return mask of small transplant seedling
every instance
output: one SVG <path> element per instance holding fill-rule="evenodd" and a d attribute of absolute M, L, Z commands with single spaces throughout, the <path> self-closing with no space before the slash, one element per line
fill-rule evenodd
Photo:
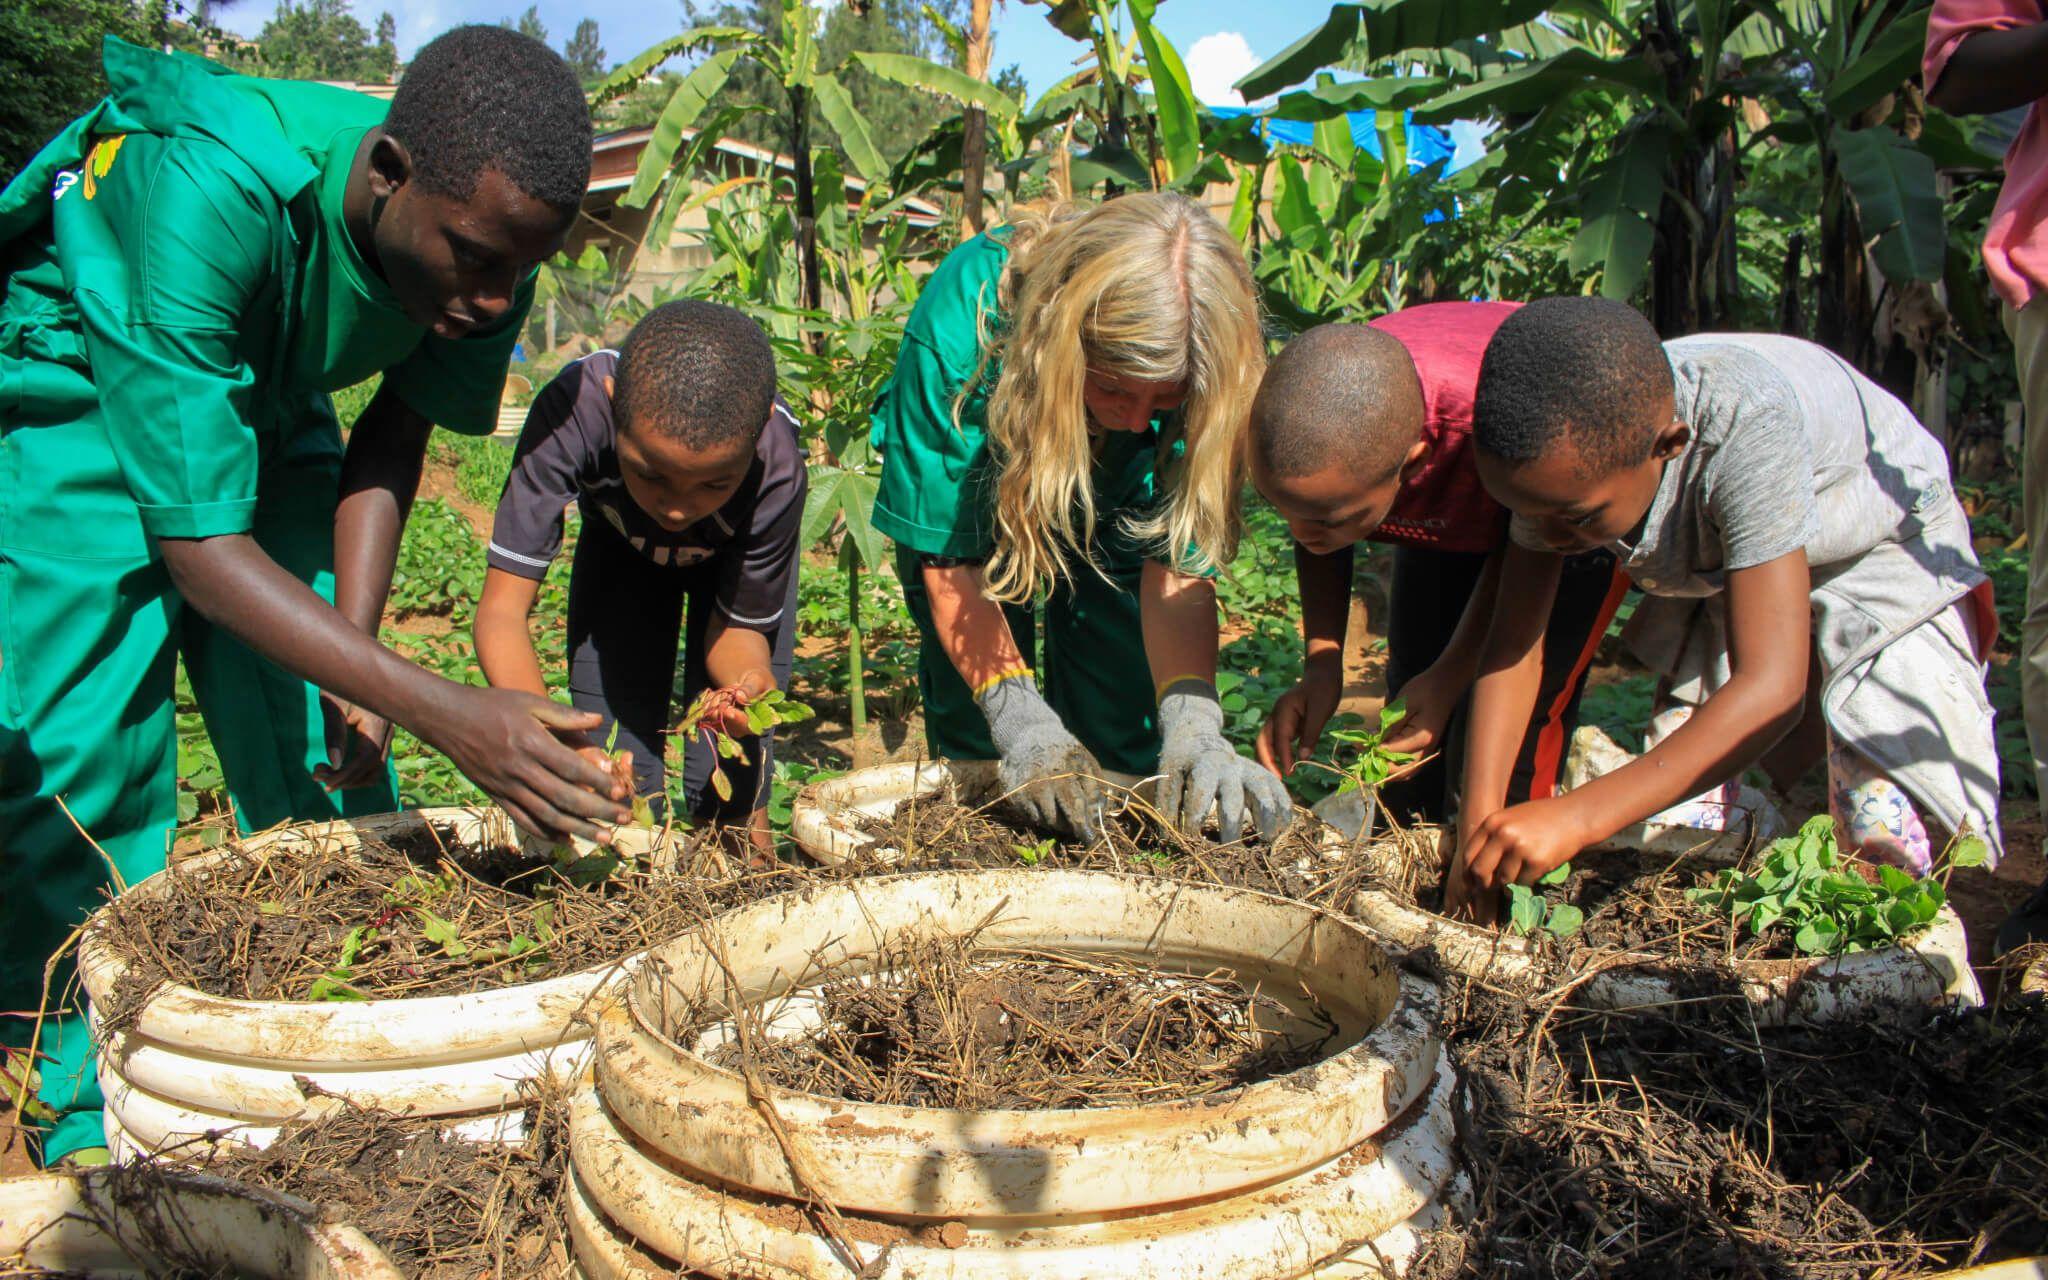
<path fill-rule="evenodd" d="M 1021 862 L 1029 867 L 1039 865 L 1051 856 L 1056 846 L 1055 838 L 1048 837 L 1035 841 L 1014 843 L 1011 847 Z"/>
<path fill-rule="evenodd" d="M 362 1001 L 367 997 L 350 985 L 354 978 L 354 967 L 364 952 L 378 941 L 378 928 L 362 925 L 350 929 L 343 939 L 338 961 L 324 973 L 315 978 L 308 991 L 307 999 L 311 1001 Z"/>
<path fill-rule="evenodd" d="M 27 1052 L 0 1047 L 0 1087 L 5 1089 L 4 1105 L 7 1109 L 31 1121 L 50 1123 L 58 1119 L 57 1112 L 37 1097 L 40 1086 L 40 1077 Z"/>
<path fill-rule="evenodd" d="M 1506 887 L 1509 910 L 1507 928 L 1512 934 L 1527 937 L 1543 932 L 1561 940 L 1577 933 L 1584 924 L 1583 910 L 1574 904 L 1551 902 L 1536 890 L 1545 887 L 1562 886 L 1568 879 L 1572 870 L 1572 864 L 1566 861 L 1539 879 L 1535 888 L 1514 883 Z"/>
<path fill-rule="evenodd" d="M 1383 744 L 1388 733 L 1406 717 L 1405 704 L 1397 700 L 1384 706 L 1379 713 L 1379 727 L 1374 730 L 1333 730 L 1331 736 L 1338 742 L 1353 749 L 1357 757 L 1345 766 L 1331 766 L 1342 778 L 1337 792 L 1359 789 L 1376 792 L 1383 784 L 1415 761 L 1415 753 L 1390 751 Z"/>
<path fill-rule="evenodd" d="M 757 735 L 776 725 L 801 722 L 812 718 L 816 713 L 808 706 L 790 699 L 779 689 L 769 691 L 742 703 L 740 693 L 735 687 L 706 690 L 691 705 L 677 730 L 687 741 L 704 740 L 714 749 L 715 756 L 710 783 L 721 800 L 731 801 L 733 793 L 732 785 L 718 760 L 744 758 L 744 749 L 739 741 L 718 727 L 728 713 L 737 710 L 744 714 L 748 733 Z"/>
<path fill-rule="evenodd" d="M 1892 946 L 1933 922 L 1946 901 L 1945 883 L 1955 868 L 1983 865 L 1990 852 L 1982 839 L 1967 835 L 1954 841 L 1941 861 L 1941 875 L 1916 878 L 1888 864 L 1877 866 L 1875 884 L 1846 865 L 1839 849 L 1835 820 L 1827 814 L 1809 819 L 1798 832 L 1774 841 L 1753 873 L 1723 870 L 1710 885 L 1689 890 L 1687 896 L 1700 909 L 1724 916 L 1758 936 L 1775 927 L 1790 933 L 1796 950 L 1812 956 L 1839 955 Z"/>

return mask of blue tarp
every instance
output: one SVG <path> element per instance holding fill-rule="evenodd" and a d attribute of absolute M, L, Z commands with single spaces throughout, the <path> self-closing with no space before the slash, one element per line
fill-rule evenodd
<path fill-rule="evenodd" d="M 1265 114 L 1272 108 L 1226 107 L 1207 107 L 1219 118 L 1235 118 L 1249 115 L 1263 117 L 1257 127 L 1261 135 L 1275 142 L 1299 145 L 1311 145 L 1315 127 L 1314 123 L 1273 118 Z M 1447 129 L 1437 126 L 1415 124 L 1410 117 L 1407 124 L 1409 164 L 1413 167 L 1423 167 L 1441 160 L 1446 163 L 1446 172 L 1457 147 Z M 1381 155 L 1375 112 L 1364 110 L 1347 113 L 1354 143 L 1377 157 Z"/>

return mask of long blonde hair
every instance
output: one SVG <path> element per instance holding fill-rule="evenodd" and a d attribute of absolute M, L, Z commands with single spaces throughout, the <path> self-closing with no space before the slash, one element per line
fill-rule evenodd
<path fill-rule="evenodd" d="M 1025 206 L 1011 219 L 1010 256 L 998 290 L 1005 331 L 984 337 L 984 363 L 960 400 L 999 362 L 1000 372 L 987 406 L 988 438 L 998 466 L 995 550 L 984 571 L 987 590 L 994 599 L 1019 603 L 1070 577 L 1076 557 L 1097 568 L 1089 551 L 1097 519 L 1091 484 L 1091 440 L 1082 391 L 1088 371 L 1186 386 L 1180 417 L 1185 450 L 1160 476 L 1166 500 L 1151 516 L 1129 521 L 1129 532 L 1171 564 L 1200 572 L 1229 563 L 1239 542 L 1246 425 L 1266 359 L 1253 281 L 1241 249 L 1206 209 L 1179 193 L 1137 193 L 1084 209 L 1053 203 Z M 1162 441 L 1162 462 L 1175 441 Z"/>

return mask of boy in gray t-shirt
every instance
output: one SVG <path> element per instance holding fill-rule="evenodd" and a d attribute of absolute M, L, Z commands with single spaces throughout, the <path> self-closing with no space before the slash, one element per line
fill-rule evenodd
<path fill-rule="evenodd" d="M 1514 513 L 1510 554 L 1475 696 L 1454 894 L 1533 880 L 1616 831 L 1735 778 L 1796 726 L 1807 703 L 1809 663 L 1818 660 L 1818 707 L 1827 728 L 1831 807 L 1843 828 L 1843 847 L 1920 872 L 1933 860 L 1928 826 L 1983 836 L 1997 851 L 1997 757 L 1980 664 L 1996 629 L 1943 452 L 1904 406 L 1826 350 L 1794 337 L 1704 334 L 1663 344 L 1636 311 L 1605 299 L 1555 298 L 1531 304 L 1507 320 L 1487 348 L 1474 407 L 1479 472 L 1490 493 Z M 1647 595 L 1629 638 L 1686 713 L 1642 758 L 1561 797 L 1505 808 L 1503 780 L 1530 693 L 1528 656 L 1539 649 L 1560 556 L 1605 545 Z"/>

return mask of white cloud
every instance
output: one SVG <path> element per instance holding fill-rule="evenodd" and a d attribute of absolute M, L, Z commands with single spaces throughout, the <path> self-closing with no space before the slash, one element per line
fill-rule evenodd
<path fill-rule="evenodd" d="M 1184 58 L 1192 89 L 1197 99 L 1205 104 L 1219 106 L 1244 106 L 1243 97 L 1231 86 L 1260 64 L 1243 34 L 1233 31 L 1223 31 L 1201 37 L 1186 50 Z"/>

